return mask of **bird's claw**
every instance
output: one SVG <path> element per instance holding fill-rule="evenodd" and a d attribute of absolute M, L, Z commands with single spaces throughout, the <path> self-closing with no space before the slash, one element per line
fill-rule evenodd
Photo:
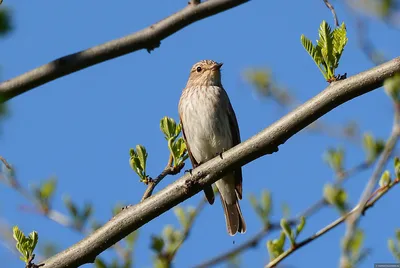
<path fill-rule="evenodd" d="M 190 173 L 191 176 L 192 174 L 192 169 L 187 169 L 189 170 L 185 170 L 184 173 Z"/>

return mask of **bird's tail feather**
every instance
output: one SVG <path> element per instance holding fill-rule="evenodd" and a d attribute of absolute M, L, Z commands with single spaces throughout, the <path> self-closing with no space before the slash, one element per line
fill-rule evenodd
<path fill-rule="evenodd" d="M 245 233 L 246 231 L 246 226 L 240 207 L 239 202 L 236 198 L 236 202 L 233 204 L 227 204 L 221 194 L 221 199 L 224 210 L 225 217 L 227 229 L 228 233 L 232 236 L 236 234 L 237 232 L 241 233 Z"/>

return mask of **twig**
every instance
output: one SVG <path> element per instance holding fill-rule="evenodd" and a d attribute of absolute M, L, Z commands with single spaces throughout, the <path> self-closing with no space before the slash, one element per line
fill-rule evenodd
<path fill-rule="evenodd" d="M 149 52 L 160 46 L 162 40 L 195 22 L 233 8 L 249 1 L 250 0 L 214 0 L 212 1 L 206 1 L 197 5 L 189 5 L 172 15 L 142 30 L 130 35 L 75 53 L 60 58 L 25 73 L 0 84 L 0 94 L 5 101 L 46 83 L 102 62 L 119 57 L 126 54 L 145 49 Z"/>
<path fill-rule="evenodd" d="M 329 9 L 331 10 L 334 20 L 334 22 L 337 28 L 338 26 L 339 28 L 339 24 L 337 15 L 334 8 L 332 4 L 330 4 L 328 0 L 323 0 L 325 4 L 328 8 Z"/>
<path fill-rule="evenodd" d="M 215 157 L 194 169 L 191 174 L 186 174 L 151 197 L 122 211 L 93 233 L 69 248 L 44 261 L 46 265 L 53 268 L 68 267 L 76 267 L 94 261 L 96 256 L 118 241 L 178 204 L 201 191 L 207 186 L 215 182 L 227 172 L 251 162 L 260 157 L 277 151 L 279 146 L 308 125 L 335 108 L 348 101 L 382 86 L 384 80 L 400 71 L 400 57 L 349 78 L 331 83 L 325 90 L 319 90 L 319 94 L 251 138 L 235 146 L 224 153 L 224 158 Z"/>
<path fill-rule="evenodd" d="M 294 252 L 325 234 L 339 225 L 345 221 L 350 216 L 362 207 L 358 205 L 349 212 L 343 216 L 342 216 L 325 227 L 310 237 L 300 242 L 295 244 L 295 246 L 286 251 L 270 262 L 264 267 L 269 268 L 274 267 Z M 391 186 L 384 186 L 384 190 L 367 204 L 363 209 L 363 213 L 370 208 L 383 196 L 388 192 L 388 190 L 398 183 L 400 182 L 398 177 Z"/>
<path fill-rule="evenodd" d="M 277 224 L 271 224 L 266 226 L 261 230 L 246 241 L 230 250 L 212 258 L 202 263 L 195 266 L 195 268 L 201 268 L 210 267 L 215 265 L 226 260 L 235 255 L 244 251 L 255 247 L 259 244 L 260 240 L 264 239 L 271 231 L 275 230 L 279 230 L 282 228 L 278 222 Z M 372 165 L 372 162 L 365 161 L 358 165 L 357 165 L 350 169 L 337 174 L 337 181 L 335 185 L 339 185 L 346 181 L 351 176 L 368 168 Z M 295 219 L 288 221 L 295 224 L 297 219 L 298 219 L 302 216 L 306 217 L 310 217 L 318 211 L 323 207 L 328 204 L 323 197 L 301 213 L 298 214 Z"/>
<path fill-rule="evenodd" d="M 187 226 L 184 228 L 184 232 L 183 233 L 182 238 L 175 248 L 174 248 L 168 256 L 168 260 L 170 264 L 178 251 L 184 242 L 185 242 L 189 235 L 196 218 L 198 215 L 203 209 L 207 201 L 204 197 L 199 203 L 196 208 L 195 211 L 190 218 L 190 219 Z"/>
<path fill-rule="evenodd" d="M 273 225 L 268 225 L 245 242 L 238 246 L 220 255 L 214 257 L 202 263 L 195 266 L 193 267 L 196 268 L 202 268 L 211 267 L 228 259 L 248 249 L 256 247 L 259 243 L 270 231 L 275 230 L 281 229 L 280 225 L 279 224 L 275 224 Z"/>
<path fill-rule="evenodd" d="M 9 186 L 30 202 L 32 202 L 35 207 L 35 211 L 39 212 L 41 215 L 58 224 L 74 231 L 80 234 L 84 235 L 88 235 L 90 233 L 78 228 L 72 223 L 73 221 L 66 215 L 58 211 L 53 209 L 49 209 L 45 210 L 43 208 L 34 196 L 32 196 L 30 192 L 23 188 L 16 178 L 13 177 L 10 183 L 6 183 Z M 125 259 L 126 252 L 122 246 L 118 242 L 111 247 L 114 247 L 119 257 L 123 260 Z M 6 162 L 10 171 L 14 168 Z M 4 164 L 5 158 L 0 159 Z M 0 174 L 0 177 L 4 177 L 4 176 Z"/>
<path fill-rule="evenodd" d="M 168 175 L 175 175 L 179 173 L 181 171 L 185 164 L 184 162 L 181 163 L 177 166 L 173 167 L 172 164 L 173 160 L 173 156 L 171 155 L 170 154 L 168 163 L 164 170 L 161 172 L 162 173 L 155 178 L 157 179 L 152 179 L 150 178 L 148 182 L 148 186 L 141 200 L 142 203 L 144 200 L 152 195 L 153 191 L 158 184 L 160 182 Z"/>
<path fill-rule="evenodd" d="M 373 191 L 376 186 L 379 179 L 399 139 L 400 135 L 400 126 L 399 122 L 400 116 L 400 109 L 399 104 L 395 103 L 395 112 L 393 125 L 392 132 L 386 144 L 373 173 L 366 186 L 361 196 L 359 203 L 359 207 L 352 216 L 348 220 L 347 226 L 344 238 L 344 241 L 350 241 L 354 236 L 361 214 L 362 214 Z M 343 261 L 348 259 L 348 250 L 344 246 L 342 252 L 342 257 L 341 257 Z"/>
<path fill-rule="evenodd" d="M 0 157 L 0 161 L 2 161 L 6 168 L 10 170 L 12 169 L 11 165 L 6 161 L 6 159 L 1 156 Z"/>

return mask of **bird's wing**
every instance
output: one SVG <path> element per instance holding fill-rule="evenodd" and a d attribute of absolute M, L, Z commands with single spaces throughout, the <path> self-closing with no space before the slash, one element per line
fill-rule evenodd
<path fill-rule="evenodd" d="M 232 147 L 240 143 L 241 141 L 239 128 L 236 116 L 232 106 L 228 98 L 228 109 L 227 109 L 230 127 L 232 138 Z M 242 170 L 240 166 L 239 168 L 238 168 L 234 170 L 235 184 L 235 188 L 239 199 L 242 199 Z"/>
<path fill-rule="evenodd" d="M 190 148 L 185 135 L 183 123 L 181 116 L 180 118 L 181 124 L 183 137 L 185 141 L 188 154 L 192 164 L 193 169 L 200 165 L 195 159 L 192 154 L 190 150 Z M 213 189 L 211 185 L 207 185 L 203 190 L 204 190 L 204 193 L 209 203 L 209 204 L 213 204 L 215 199 L 214 193 Z"/>

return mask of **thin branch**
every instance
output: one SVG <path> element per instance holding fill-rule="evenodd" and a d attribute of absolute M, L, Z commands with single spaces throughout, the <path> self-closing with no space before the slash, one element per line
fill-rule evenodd
<path fill-rule="evenodd" d="M 86 263 L 93 262 L 98 255 L 115 243 L 155 218 L 164 213 L 176 205 L 203 190 L 203 188 L 215 182 L 227 172 L 263 156 L 278 151 L 278 146 L 286 142 L 290 138 L 311 123 L 335 108 L 348 101 L 382 86 L 384 80 L 400 71 L 400 57 L 344 80 L 333 82 L 324 90 L 316 96 L 271 125 L 256 135 L 223 153 L 223 158 L 216 157 L 206 162 L 193 170 L 191 174 L 186 174 L 154 195 L 141 202 L 122 211 L 93 233 L 76 244 L 43 262 L 48 266 L 53 268 L 64 267 L 76 267 Z"/>
<path fill-rule="evenodd" d="M 90 233 L 83 230 L 74 225 L 72 219 L 66 215 L 58 211 L 53 209 L 49 209 L 45 210 L 34 196 L 27 190 L 23 187 L 21 185 L 15 177 L 10 178 L 8 182 L 4 177 L 4 175 L 0 174 L 0 181 L 4 182 L 11 188 L 17 192 L 26 199 L 31 202 L 32 202 L 35 207 L 35 212 L 37 212 L 41 215 L 50 220 L 58 224 L 76 232 L 83 235 L 87 235 Z M 116 251 L 119 257 L 124 260 L 126 255 L 126 251 L 118 242 L 112 246 Z M 12 166 L 7 163 L 10 170 L 13 170 Z M 5 159 L 1 159 L 4 164 Z"/>
<path fill-rule="evenodd" d="M 246 241 L 240 245 L 239 245 L 228 251 L 214 257 L 200 264 L 195 266 L 195 268 L 201 268 L 210 267 L 227 260 L 231 257 L 236 255 L 246 250 L 256 247 L 262 239 L 264 239 L 271 231 L 275 230 L 279 230 L 282 228 L 278 222 L 277 224 L 271 224 L 266 226 L 261 230 Z M 337 180 L 335 185 L 339 185 L 346 181 L 351 176 L 368 168 L 372 165 L 372 162 L 365 161 L 350 169 L 337 174 Z M 295 217 L 295 219 L 288 221 L 295 224 L 297 219 L 298 219 L 302 216 L 306 217 L 310 217 L 321 209 L 328 204 L 324 198 L 317 201 Z"/>
<path fill-rule="evenodd" d="M 295 244 L 295 246 L 286 251 L 275 259 L 268 263 L 265 267 L 270 268 L 274 267 L 289 256 L 294 252 L 313 241 L 325 234 L 339 225 L 361 208 L 362 206 L 358 205 L 352 209 L 352 210 L 331 223 L 313 235 L 306 239 L 300 242 Z M 371 195 L 376 197 L 369 202 L 363 209 L 363 213 L 370 208 L 382 197 L 395 185 L 400 182 L 399 177 L 391 184 L 393 185 L 381 187 L 385 189 L 377 189 L 382 193 L 377 195 L 375 193 Z"/>
<path fill-rule="evenodd" d="M 3 162 L 3 163 L 7 169 L 11 170 L 12 168 L 10 164 L 6 161 L 6 159 L 1 156 L 0 157 L 0 161 Z"/>
<path fill-rule="evenodd" d="M 398 103 L 394 103 L 395 108 L 395 112 L 393 125 L 392 132 L 387 142 L 376 166 L 375 169 L 362 194 L 359 203 L 359 207 L 352 216 L 348 220 L 347 226 L 344 238 L 344 241 L 349 241 L 353 238 L 358 224 L 362 213 L 367 205 L 367 203 L 373 191 L 377 184 L 380 177 L 384 170 L 386 165 L 390 158 L 393 152 L 400 137 L 400 125 L 399 121 L 400 117 L 400 108 Z M 343 247 L 342 260 L 348 259 L 348 253 L 346 247 Z"/>
<path fill-rule="evenodd" d="M 182 238 L 175 248 L 172 251 L 168 256 L 169 263 L 171 263 L 175 256 L 178 251 L 182 245 L 187 239 L 189 235 L 196 218 L 203 209 L 207 202 L 206 198 L 203 198 L 199 203 L 196 208 L 194 212 L 191 216 L 187 225 L 188 226 L 185 226 Z"/>
<path fill-rule="evenodd" d="M 334 24 L 335 22 L 336 27 L 339 27 L 339 23 L 337 15 L 334 8 L 332 4 L 330 4 L 328 0 L 323 0 L 328 9 L 330 9 L 332 13 L 334 20 Z"/>
<path fill-rule="evenodd" d="M 126 54 L 145 49 L 149 52 L 160 46 L 162 40 L 195 22 L 233 8 L 249 1 L 250 0 L 214 0 L 205 2 L 195 5 L 189 5 L 176 13 L 146 28 L 135 33 L 91 48 L 59 58 L 53 61 L 32 70 L 26 73 L 11 79 L 0 84 L 0 94 L 5 101 L 17 96 L 39 86 L 64 76 L 105 61 L 119 57 Z"/>
<path fill-rule="evenodd" d="M 168 163 L 164 170 L 161 172 L 162 173 L 155 178 L 157 179 L 152 179 L 150 178 L 148 182 L 148 186 L 141 200 L 141 202 L 152 195 L 153 191 L 158 184 L 160 182 L 168 175 L 175 175 L 179 173 L 181 171 L 185 164 L 184 162 L 180 163 L 178 166 L 174 167 L 172 165 L 173 160 L 173 156 L 171 154 L 169 157 Z"/>
<path fill-rule="evenodd" d="M 248 249 L 256 247 L 263 238 L 273 230 L 277 230 L 281 229 L 280 225 L 279 224 L 275 224 L 273 225 L 268 225 L 249 239 L 240 245 L 220 255 L 214 257 L 202 263 L 195 266 L 193 267 L 196 268 L 202 268 L 211 267 L 228 259 Z"/>

